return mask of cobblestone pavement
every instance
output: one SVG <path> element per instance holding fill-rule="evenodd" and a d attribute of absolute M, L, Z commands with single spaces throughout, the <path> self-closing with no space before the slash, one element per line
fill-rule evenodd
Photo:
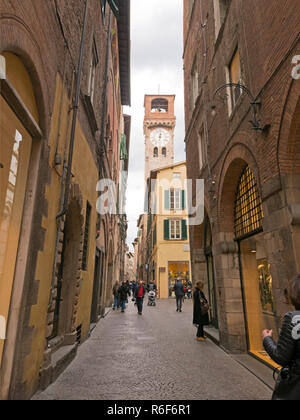
<path fill-rule="evenodd" d="M 184 301 L 183 313 L 177 313 L 174 300 L 158 301 L 156 307 L 147 307 L 147 298 L 145 298 L 143 315 L 139 316 L 133 303 L 129 303 L 125 313 L 111 311 L 96 327 L 88 340 L 79 347 L 77 357 L 58 379 L 45 391 L 35 395 L 34 400 L 75 400 L 79 399 L 116 400 L 266 400 L 271 399 L 271 390 L 246 369 L 236 362 L 225 352 L 209 340 L 202 342 L 195 341 L 196 329 L 192 324 L 192 301 Z"/>

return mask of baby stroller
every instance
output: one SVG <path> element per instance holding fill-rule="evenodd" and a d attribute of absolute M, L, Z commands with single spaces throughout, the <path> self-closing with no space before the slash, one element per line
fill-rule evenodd
<path fill-rule="evenodd" d="M 150 290 L 148 293 L 148 306 L 156 306 L 156 300 L 155 302 L 156 294 L 154 290 Z"/>

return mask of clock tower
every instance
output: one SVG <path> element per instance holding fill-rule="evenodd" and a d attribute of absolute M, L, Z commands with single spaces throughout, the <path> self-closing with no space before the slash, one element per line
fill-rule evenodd
<path fill-rule="evenodd" d="M 145 109 L 144 124 L 145 146 L 145 178 L 148 179 L 151 171 L 174 163 L 174 131 L 176 123 L 176 118 L 174 114 L 174 109 L 175 95 L 145 95 L 145 100 L 144 105 Z"/>

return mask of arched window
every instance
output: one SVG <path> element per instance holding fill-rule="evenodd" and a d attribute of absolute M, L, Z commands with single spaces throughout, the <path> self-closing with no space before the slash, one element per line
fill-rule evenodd
<path fill-rule="evenodd" d="M 162 98 L 157 98 L 153 100 L 152 99 L 151 106 L 151 112 L 162 112 L 167 113 L 168 111 L 168 102 L 166 99 Z"/>
<path fill-rule="evenodd" d="M 154 149 L 153 155 L 154 157 L 158 157 L 158 149 L 156 146 Z"/>
<path fill-rule="evenodd" d="M 163 147 L 162 150 L 162 154 L 165 158 L 167 155 L 167 151 L 165 147 Z"/>
<path fill-rule="evenodd" d="M 235 235 L 238 240 L 253 233 L 257 232 L 262 229 L 262 222 L 263 216 L 262 203 L 255 178 L 253 172 L 248 165 L 243 172 L 238 186 L 235 210 Z"/>

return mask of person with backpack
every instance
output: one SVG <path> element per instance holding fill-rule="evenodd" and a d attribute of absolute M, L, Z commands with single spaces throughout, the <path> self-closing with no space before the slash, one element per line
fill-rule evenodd
<path fill-rule="evenodd" d="M 198 327 L 197 334 L 197 341 L 204 341 L 207 339 L 204 335 L 204 326 L 209 324 L 209 317 L 208 313 L 209 311 L 209 307 L 208 302 L 203 291 L 204 283 L 199 280 L 196 284 L 195 289 L 193 295 L 194 302 L 193 313 L 193 324 Z"/>
<path fill-rule="evenodd" d="M 274 391 L 272 396 L 272 400 L 296 400 L 300 401 L 300 274 L 290 283 L 288 291 L 288 301 L 295 307 L 296 311 L 286 313 L 283 319 L 282 327 L 277 344 L 272 338 L 273 334 L 273 330 L 264 330 L 262 333 L 264 347 L 269 356 L 278 364 L 282 366 L 277 379 Z"/>

